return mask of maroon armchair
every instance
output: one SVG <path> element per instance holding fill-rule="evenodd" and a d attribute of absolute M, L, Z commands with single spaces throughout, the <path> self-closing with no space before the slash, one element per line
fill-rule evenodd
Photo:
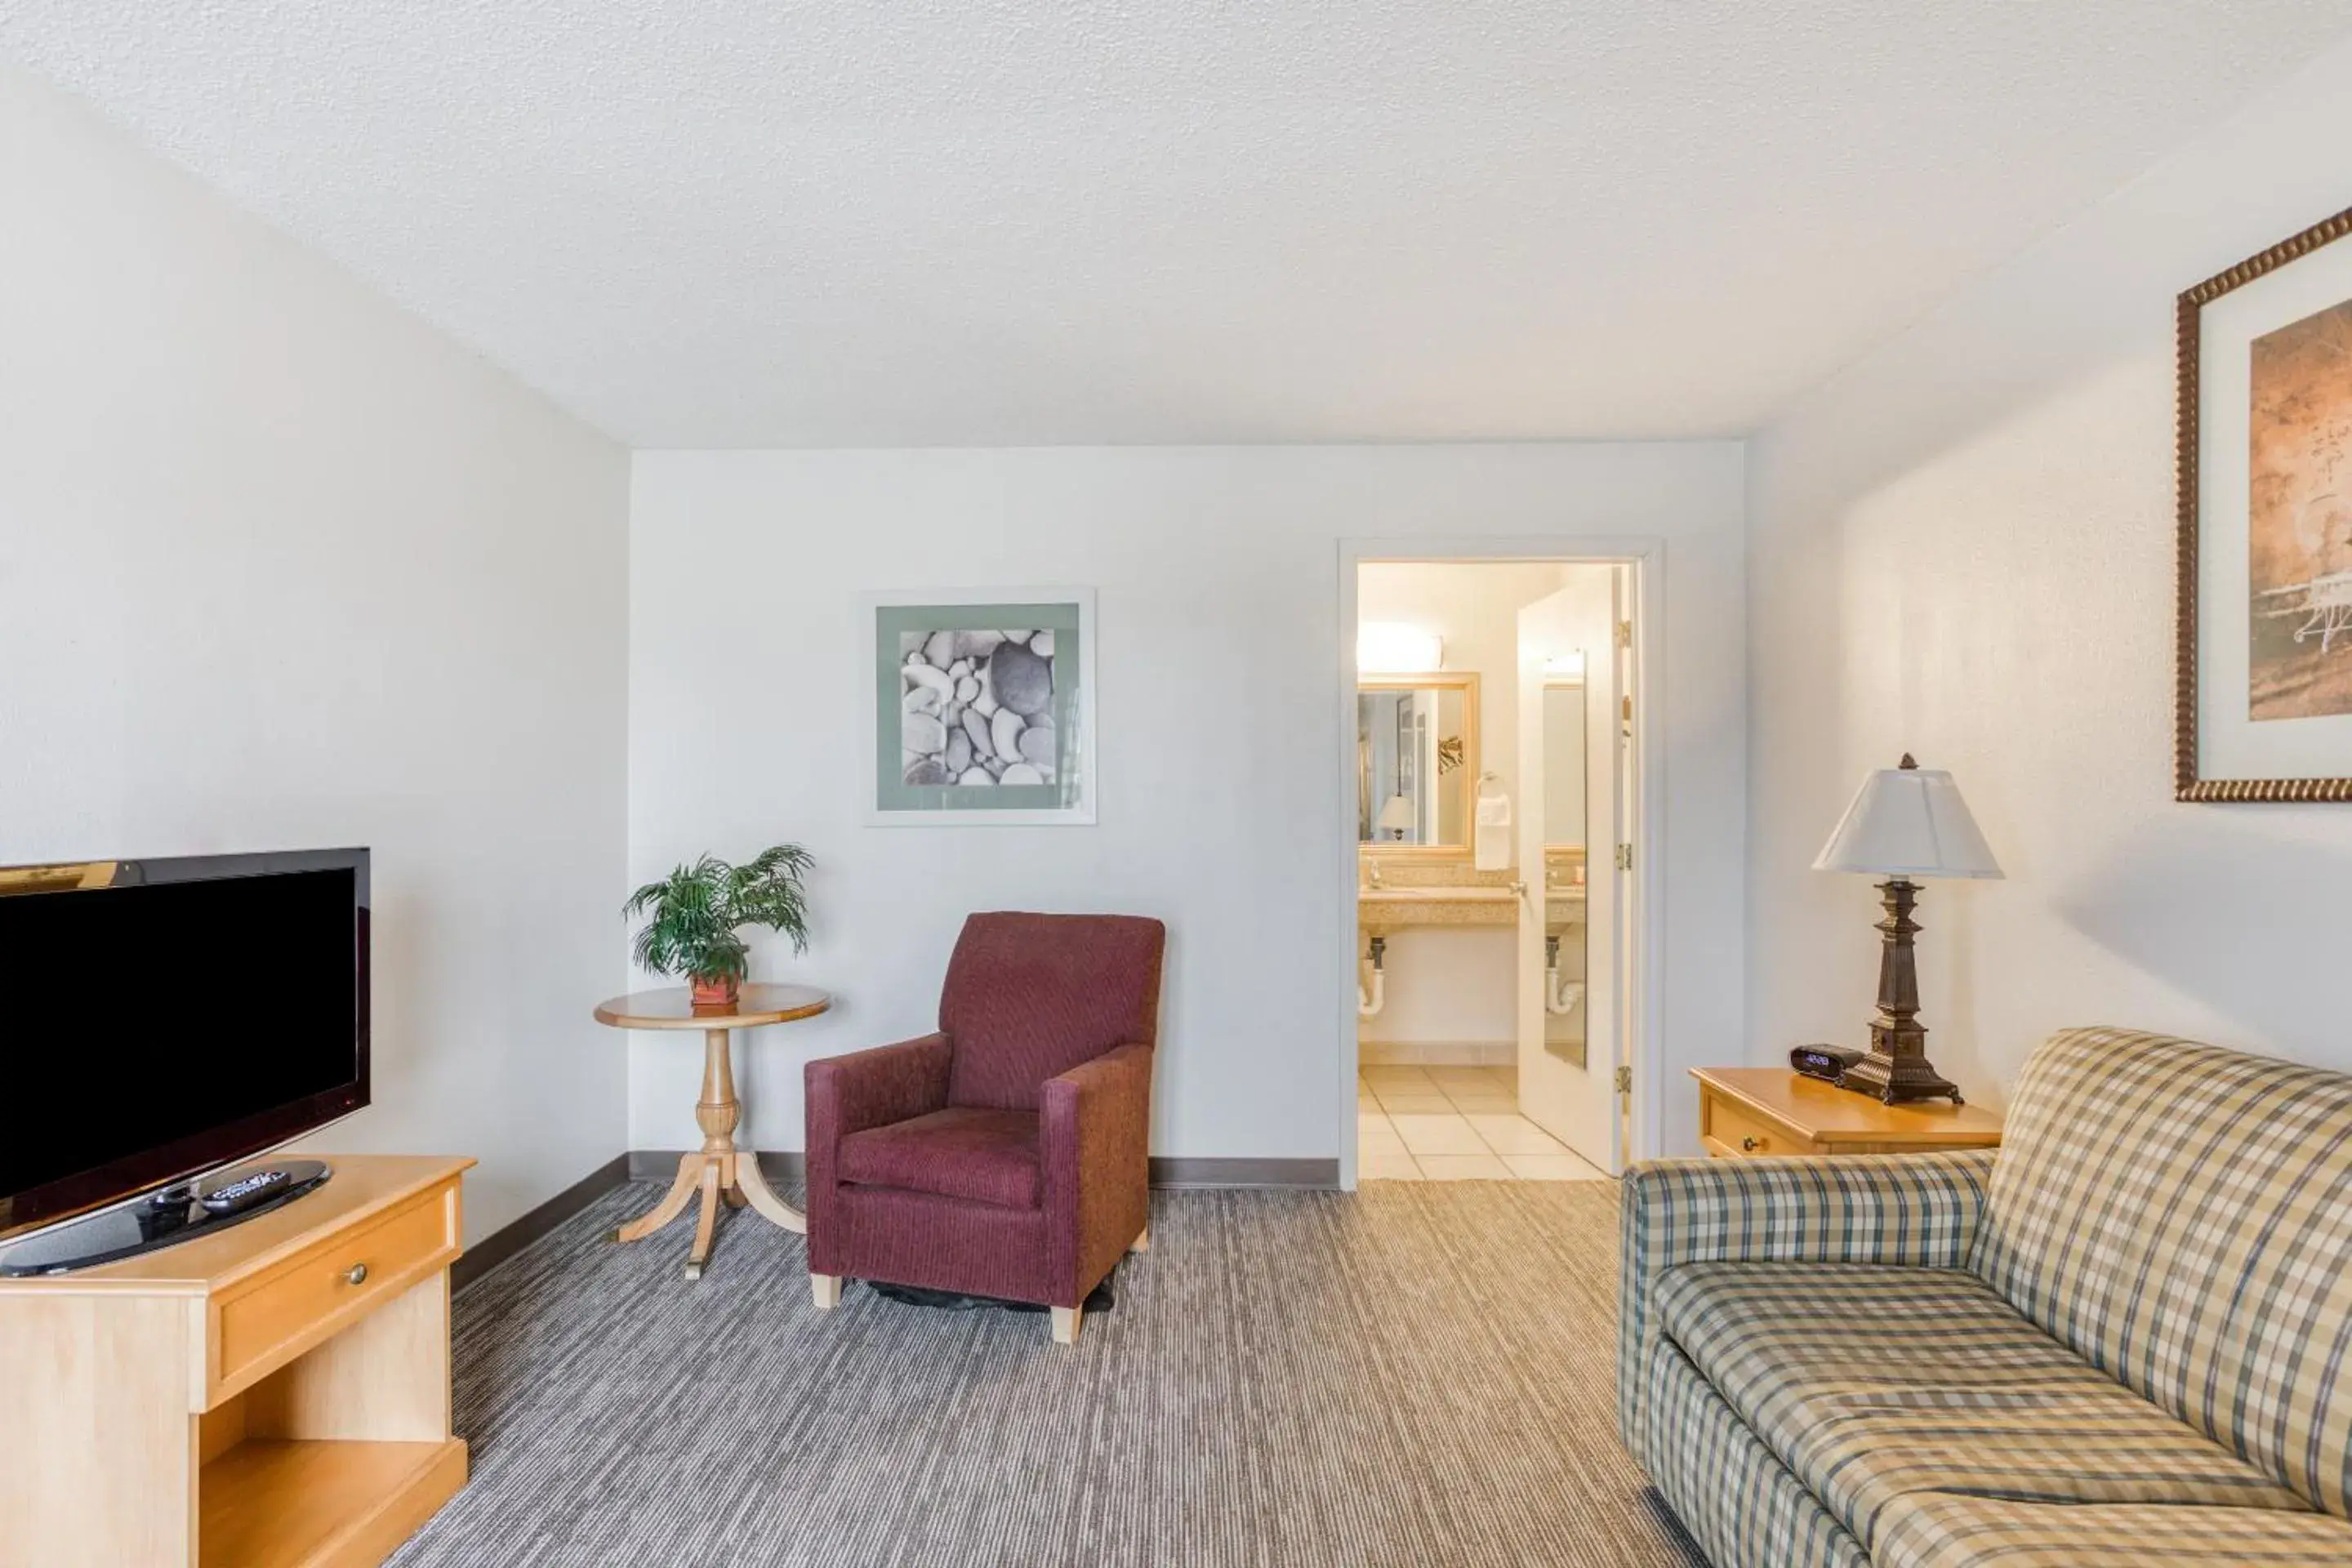
<path fill-rule="evenodd" d="M 950 963 L 935 1035 L 806 1065 L 807 1255 L 817 1305 L 835 1306 L 845 1277 L 1046 1304 L 1056 1342 L 1075 1341 L 1083 1300 L 1127 1251 L 1147 1245 L 1150 1100 L 1165 930 L 1160 921 L 1130 917 L 985 913 L 969 917 Z"/>

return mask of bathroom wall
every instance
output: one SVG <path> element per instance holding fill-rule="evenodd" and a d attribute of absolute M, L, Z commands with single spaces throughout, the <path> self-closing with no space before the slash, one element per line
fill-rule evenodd
<path fill-rule="evenodd" d="M 1533 809 L 1518 787 L 1517 611 L 1559 589 L 1578 568 L 1559 563 L 1371 563 L 1359 568 L 1359 621 L 1403 623 L 1435 632 L 1444 639 L 1444 670 L 1475 673 L 1480 677 L 1479 767 L 1496 773 L 1518 810 Z M 1516 963 L 1513 931 L 1498 926 L 1400 931 L 1386 946 L 1386 1002 L 1381 1013 L 1360 1022 L 1359 1048 L 1366 1060 L 1486 1060 L 1507 1064 L 1514 1056 Z"/>

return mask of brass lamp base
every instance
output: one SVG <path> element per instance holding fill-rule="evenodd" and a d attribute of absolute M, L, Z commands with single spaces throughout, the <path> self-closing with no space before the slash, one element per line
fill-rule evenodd
<path fill-rule="evenodd" d="M 1841 1074 L 1841 1086 L 1891 1104 L 1908 1100 L 1948 1098 L 1954 1105 L 1965 1103 L 1957 1086 L 1937 1074 L 1924 1054 L 1925 1027 L 1916 1022 L 1918 1004 L 1913 942 L 1919 928 L 1911 918 L 1918 889 L 1909 879 L 1895 877 L 1880 885 L 1886 913 L 1876 928 L 1884 934 L 1877 1014 L 1870 1026 L 1870 1053 Z"/>
<path fill-rule="evenodd" d="M 1839 1081 L 1842 1088 L 1872 1096 L 1886 1105 L 1912 1100 L 1948 1097 L 1955 1106 L 1966 1103 L 1957 1085 L 1940 1077 L 1923 1055 L 1892 1056 L 1876 1049 L 1843 1071 Z"/>

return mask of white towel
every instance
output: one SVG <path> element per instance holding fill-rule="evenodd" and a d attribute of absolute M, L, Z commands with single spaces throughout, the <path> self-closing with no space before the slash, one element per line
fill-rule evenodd
<path fill-rule="evenodd" d="M 1478 796 L 1475 803 L 1474 837 L 1474 868 L 1484 871 L 1508 869 L 1512 863 L 1513 847 L 1511 802 L 1507 795 L 1498 793 Z"/>

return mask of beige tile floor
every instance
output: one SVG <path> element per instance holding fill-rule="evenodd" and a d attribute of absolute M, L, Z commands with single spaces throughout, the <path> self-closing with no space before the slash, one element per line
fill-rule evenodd
<path fill-rule="evenodd" d="M 1604 1173 L 1575 1154 L 1517 1110 L 1515 1069 L 1506 1068 L 1380 1066 L 1364 1068 L 1359 1079 L 1359 1180 L 1583 1180 L 1606 1179 Z"/>

